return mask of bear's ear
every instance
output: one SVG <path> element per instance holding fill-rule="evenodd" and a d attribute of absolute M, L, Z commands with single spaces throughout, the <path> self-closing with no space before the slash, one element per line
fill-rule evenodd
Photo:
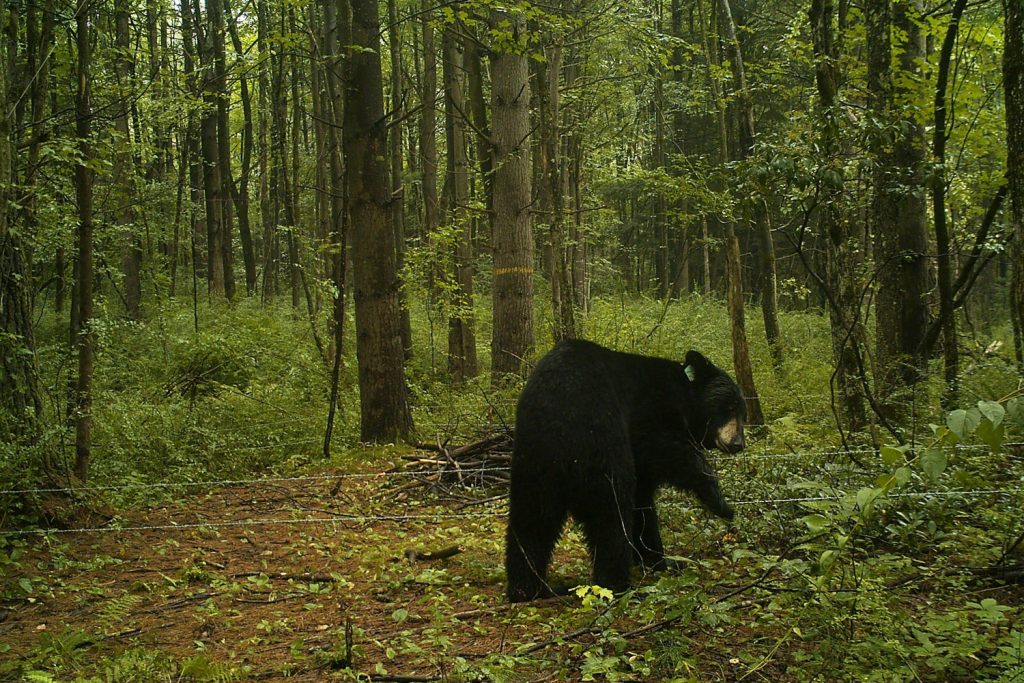
<path fill-rule="evenodd" d="M 695 382 L 702 378 L 706 375 L 706 371 L 711 363 L 701 354 L 694 350 L 689 350 L 686 355 L 684 365 L 684 370 L 690 381 Z"/>

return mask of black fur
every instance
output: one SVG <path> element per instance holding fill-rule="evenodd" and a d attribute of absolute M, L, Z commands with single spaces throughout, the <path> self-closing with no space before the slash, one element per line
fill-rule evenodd
<path fill-rule="evenodd" d="M 506 550 L 508 596 L 511 601 L 524 601 L 553 594 L 545 579 L 554 546 L 570 513 L 582 525 L 592 557 L 594 583 L 618 591 L 627 589 L 633 560 L 658 570 L 666 566 L 654 503 L 654 492 L 663 483 L 692 492 L 715 514 L 730 519 L 733 513 L 720 492 L 716 476 L 701 451 L 718 446 L 737 451 L 743 445 L 742 428 L 733 444 L 716 443 L 718 429 L 735 417 L 741 426 L 746 412 L 739 390 L 727 375 L 694 350 L 687 353 L 686 363 L 612 351 L 586 341 L 572 341 L 560 343 L 537 364 L 517 404 Z"/>

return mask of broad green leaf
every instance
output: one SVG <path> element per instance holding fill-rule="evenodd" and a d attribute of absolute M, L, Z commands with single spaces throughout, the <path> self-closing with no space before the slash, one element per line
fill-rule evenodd
<path fill-rule="evenodd" d="M 948 428 L 962 440 L 964 438 L 966 425 L 966 411 L 962 409 L 958 409 L 951 412 L 947 415 L 946 422 Z"/>
<path fill-rule="evenodd" d="M 871 503 L 876 499 L 881 492 L 880 489 L 873 487 L 863 487 L 856 493 L 856 500 L 857 504 L 862 510 L 866 510 Z"/>
<path fill-rule="evenodd" d="M 882 446 L 880 453 L 881 457 L 885 465 L 891 467 L 905 459 L 904 451 L 898 448 L 889 446 Z"/>
<path fill-rule="evenodd" d="M 948 460 L 945 452 L 937 448 L 930 448 L 923 452 L 920 459 L 922 469 L 932 482 L 937 482 L 940 476 L 947 466 Z"/>
<path fill-rule="evenodd" d="M 1004 425 L 1000 424 L 994 427 L 993 423 L 986 419 L 981 422 L 976 430 L 975 435 L 991 448 L 993 452 L 1000 452 L 1004 441 Z"/>
<path fill-rule="evenodd" d="M 990 421 L 994 427 L 998 427 L 1002 421 L 1006 412 L 1003 406 L 997 402 L 993 401 L 978 401 L 978 408 L 982 415 Z"/>
<path fill-rule="evenodd" d="M 825 516 L 818 514 L 814 514 L 803 517 L 803 521 L 812 533 L 818 533 L 829 525 L 829 520 Z"/>

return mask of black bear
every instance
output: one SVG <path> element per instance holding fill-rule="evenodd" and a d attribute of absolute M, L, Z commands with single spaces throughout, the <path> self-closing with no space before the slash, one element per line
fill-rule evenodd
<path fill-rule="evenodd" d="M 560 343 L 538 362 L 517 403 L 506 548 L 507 595 L 510 601 L 524 601 L 555 594 L 545 581 L 551 554 L 569 514 L 581 524 L 592 558 L 594 583 L 616 591 L 626 590 L 633 560 L 657 570 L 666 566 L 654 503 L 654 491 L 663 484 L 694 492 L 704 505 L 717 515 L 731 520 L 733 513 L 721 494 L 716 475 L 703 456 L 703 450 L 713 448 L 735 453 L 744 447 L 743 427 L 746 411 L 741 393 L 731 378 L 696 351 L 688 352 L 684 363 L 609 350 L 591 342 L 577 340 Z"/>

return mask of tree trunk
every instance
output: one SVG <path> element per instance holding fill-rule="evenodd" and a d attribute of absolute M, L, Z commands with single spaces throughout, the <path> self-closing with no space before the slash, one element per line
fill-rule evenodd
<path fill-rule="evenodd" d="M 559 84 L 562 65 L 562 47 L 560 38 L 556 38 L 554 44 L 545 50 L 545 59 L 537 64 L 538 74 L 537 85 L 538 91 L 540 143 L 539 147 L 542 175 L 540 182 L 545 183 L 549 209 L 550 283 L 552 295 L 553 335 L 556 342 L 577 336 L 574 305 L 566 257 L 564 181 L 564 169 L 561 140 L 560 119 Z"/>
<path fill-rule="evenodd" d="M 302 302 L 302 271 L 301 254 L 302 228 L 300 196 L 300 150 L 301 128 L 304 118 L 302 109 L 304 104 L 299 92 L 299 81 L 301 74 L 298 50 L 289 50 L 290 54 L 289 90 L 292 103 L 290 173 L 286 178 L 284 185 L 286 196 L 285 204 L 286 214 L 286 222 L 290 229 L 288 233 L 289 278 L 293 311 L 298 312 Z M 288 20 L 288 31 L 293 35 L 299 34 L 294 7 L 289 7 L 287 12 Z"/>
<path fill-rule="evenodd" d="M 194 5 L 188 0 L 182 0 L 182 13 L 191 12 L 191 22 L 202 68 L 200 79 L 203 89 L 203 97 L 206 108 L 200 122 L 200 135 L 205 206 L 207 254 L 207 278 L 210 298 L 226 296 L 222 242 L 223 230 L 223 217 L 222 184 L 220 174 L 218 139 L 218 102 L 217 80 L 214 75 L 213 39 L 209 25 L 205 29 L 200 19 L 199 0 Z"/>
<path fill-rule="evenodd" d="M 466 148 L 464 117 L 466 106 L 459 75 L 463 69 L 462 56 L 453 29 L 448 28 L 443 34 L 443 74 L 445 97 L 447 153 L 447 176 L 446 187 L 450 197 L 448 219 L 453 227 L 454 245 L 454 276 L 450 293 L 448 335 L 448 360 L 449 372 L 455 382 L 460 383 L 478 374 L 473 308 L 473 277 L 471 220 L 468 209 L 469 195 L 469 166 Z"/>
<path fill-rule="evenodd" d="M 249 190 L 254 142 L 254 127 L 249 79 L 244 68 L 239 74 L 238 78 L 243 115 L 243 121 L 241 145 L 241 166 L 240 177 L 237 184 L 229 174 L 231 194 L 238 216 L 239 230 L 246 284 L 246 293 L 249 297 L 255 294 L 257 282 L 255 251 L 253 243 L 249 213 Z M 243 59 L 244 51 L 234 14 L 231 10 L 230 0 L 224 0 L 227 25 L 237 60 Z"/>
<path fill-rule="evenodd" d="M 76 12 L 77 77 L 78 83 L 76 98 L 76 130 L 79 148 L 79 162 L 75 167 L 75 184 L 79 218 L 77 237 L 78 262 L 76 282 L 78 328 L 78 372 L 75 393 L 75 456 L 74 474 L 82 482 L 87 481 L 91 457 L 93 350 L 93 334 L 91 328 L 93 313 L 92 291 L 93 287 L 93 172 L 89 165 L 93 160 L 91 137 L 91 44 L 88 0 L 81 0 Z"/>
<path fill-rule="evenodd" d="M 341 131 L 344 121 L 344 89 L 341 45 L 348 43 L 349 29 L 348 5 L 338 0 L 321 0 L 324 24 L 324 60 L 325 82 L 328 96 L 326 109 L 329 113 L 327 132 L 328 163 L 330 174 L 331 221 L 329 254 L 332 266 L 332 279 L 335 289 L 332 316 L 332 345 L 333 355 L 330 402 L 323 449 L 324 456 L 329 458 L 331 438 L 339 391 L 339 380 L 342 357 L 346 308 L 346 284 L 348 208 L 346 183 L 341 146 Z"/>
<path fill-rule="evenodd" d="M 404 374 L 400 308 L 398 298 L 397 253 L 389 203 L 386 155 L 387 150 L 380 54 L 380 31 L 377 0 L 351 0 L 351 48 L 347 56 L 344 146 L 348 191 L 353 228 L 351 245 L 355 284 L 355 299 L 361 416 L 361 439 L 368 441 L 387 441 L 406 436 L 413 427 Z"/>
<path fill-rule="evenodd" d="M 268 43 L 269 19 L 266 0 L 256 0 L 257 22 L 257 47 L 259 62 L 257 77 L 258 111 L 257 121 L 259 190 L 260 224 L 260 247 L 262 266 L 262 281 L 261 300 L 264 304 L 269 302 L 276 293 L 274 289 L 274 271 L 276 260 L 273 250 L 276 217 L 271 176 L 273 146 L 271 130 L 272 125 L 270 113 L 271 88 L 269 74 L 273 64 Z M 258 250 L 254 247 L 254 253 Z"/>
<path fill-rule="evenodd" d="M 129 32 L 129 8 L 126 0 L 117 0 L 115 7 L 115 71 L 117 82 L 118 102 L 114 123 L 119 139 L 115 155 L 113 175 L 122 209 L 117 219 L 121 230 L 125 235 L 121 262 L 123 275 L 124 303 L 128 318 L 140 319 L 142 294 L 141 287 L 142 247 L 135 225 L 135 172 L 129 125 L 129 104 L 133 99 L 132 87 L 135 82 L 135 70 Z"/>
<path fill-rule="evenodd" d="M 475 133 L 475 154 L 483 189 L 483 203 L 486 209 L 482 222 L 486 227 L 485 233 L 489 244 L 493 236 L 493 178 L 492 167 L 493 155 L 484 89 L 482 61 L 477 35 L 472 26 L 463 26 L 463 30 L 467 37 L 463 58 L 468 80 L 469 113 Z M 477 229 L 477 238 L 479 242 L 481 231 Z"/>
<path fill-rule="evenodd" d="M 924 51 L 917 2 L 896 2 L 890 7 L 887 0 L 872 0 L 866 7 L 868 31 L 868 73 L 869 107 L 880 122 L 898 124 L 894 142 L 890 145 L 879 139 L 873 141 L 875 154 L 874 187 L 871 211 L 878 287 L 876 297 L 876 352 L 879 394 L 888 398 L 890 411 L 898 400 L 908 398 L 901 390 L 913 385 L 922 377 L 927 365 L 920 347 L 921 333 L 928 325 L 927 296 L 928 269 L 926 208 L 923 195 L 925 146 L 922 126 L 912 117 L 900 120 L 894 103 L 912 95 L 911 89 Z M 907 38 L 901 54 L 895 80 L 890 70 L 891 33 L 893 29 Z"/>
<path fill-rule="evenodd" d="M 745 319 L 740 248 L 733 223 L 725 220 L 726 249 L 727 301 L 729 313 L 734 367 L 737 382 L 745 398 L 749 423 L 755 425 L 764 424 L 764 419 L 759 398 L 754 381 L 745 329 Z M 729 158 L 729 140 L 725 101 L 717 76 L 711 69 L 715 63 L 705 22 L 701 15 L 704 52 L 709 70 L 709 79 L 716 108 L 719 140 L 718 161 L 721 168 L 725 168 Z M 703 16 L 702 4 L 698 1 L 698 9 Z"/>
<path fill-rule="evenodd" d="M 402 274 L 405 259 L 406 233 L 404 217 L 405 201 L 402 136 L 402 120 L 404 112 L 404 94 L 402 86 L 402 58 L 397 0 L 387 0 L 389 45 L 391 74 L 391 117 L 388 142 L 391 168 L 392 222 L 395 232 L 398 271 Z M 412 333 L 410 313 L 404 289 L 399 289 L 399 302 L 401 313 L 401 329 L 403 349 L 407 360 L 412 358 Z"/>
<path fill-rule="evenodd" d="M 944 369 L 946 388 L 942 398 L 944 407 L 949 411 L 958 405 L 959 354 L 955 315 L 953 308 L 953 285 L 951 244 L 946 212 L 946 160 L 945 149 L 948 132 L 946 122 L 947 115 L 946 94 L 952 54 L 956 40 L 961 17 L 968 0 L 955 0 L 950 21 L 940 53 L 935 89 L 934 108 L 933 152 L 935 165 L 931 178 L 931 195 L 936 237 L 936 249 L 938 272 L 938 286 L 943 335 Z"/>
<path fill-rule="evenodd" d="M 30 292 L 32 281 L 26 261 L 23 243 L 19 235 L 10 230 L 9 185 L 5 182 L 0 185 L 0 302 L 0 402 L 8 419 L 0 422 L 0 439 L 6 442 L 34 442 L 39 433 L 42 404 L 38 387 Z M 0 116 L 0 178 L 7 179 L 12 175 L 13 155 L 11 121 L 7 116 Z M 8 64 L 4 50 L 0 48 L 0 101 L 5 112 L 10 110 Z"/>
<path fill-rule="evenodd" d="M 1007 174 L 1011 203 L 1011 221 L 1015 237 L 1012 248 L 1014 257 L 1011 290 L 1011 317 L 1014 322 L 1015 353 L 1018 366 L 1024 373 L 1024 4 L 1019 0 L 1004 0 L 1005 19 L 1004 36 L 1003 78 L 1007 132 Z"/>
<path fill-rule="evenodd" d="M 844 215 L 839 206 L 844 190 L 839 186 L 825 188 L 819 222 L 822 234 L 827 236 L 825 285 L 828 289 L 829 310 L 836 389 L 838 393 L 847 429 L 857 432 L 867 424 L 859 378 L 858 353 L 866 337 L 861 320 L 858 300 L 859 278 L 857 274 L 863 257 L 860 251 L 860 241 L 854 230 L 849 217 Z M 815 56 L 815 75 L 820 104 L 820 144 L 826 163 L 837 164 L 845 151 L 840 149 L 839 125 L 841 112 L 837 105 L 839 82 L 839 56 L 833 28 L 835 6 L 833 0 L 812 0 L 810 20 Z M 836 169 L 835 176 L 842 182 L 841 172 Z"/>
<path fill-rule="evenodd" d="M 522 372 L 534 346 L 533 303 L 533 241 L 530 208 L 531 201 L 530 150 L 530 89 L 527 59 L 523 54 L 495 50 L 492 54 L 492 133 L 494 149 L 494 217 L 492 374 L 493 378 L 500 379 L 503 375 Z M 526 29 L 525 20 L 516 14 L 492 9 L 490 17 L 492 30 L 511 33 L 511 44 L 517 44 Z"/>
<path fill-rule="evenodd" d="M 422 179 L 423 209 L 422 232 L 425 240 L 436 231 L 439 222 L 439 203 L 437 187 L 437 145 L 436 141 L 437 87 L 436 50 L 431 12 L 433 5 L 432 0 L 422 0 L 421 11 L 424 61 L 423 68 L 421 100 L 422 104 L 422 114 L 420 120 L 420 153 L 422 160 Z"/>
<path fill-rule="evenodd" d="M 778 302 L 775 248 L 766 209 L 761 200 L 755 200 L 750 209 L 758 245 L 759 268 L 762 310 L 766 336 L 775 371 L 780 372 L 784 361 L 780 325 L 778 315 Z M 756 135 L 754 123 L 753 105 L 747 85 L 742 53 L 736 32 L 736 27 L 728 0 L 718 0 L 720 12 L 720 25 L 731 64 L 740 122 L 740 151 L 738 158 L 745 158 L 752 153 Z"/>

